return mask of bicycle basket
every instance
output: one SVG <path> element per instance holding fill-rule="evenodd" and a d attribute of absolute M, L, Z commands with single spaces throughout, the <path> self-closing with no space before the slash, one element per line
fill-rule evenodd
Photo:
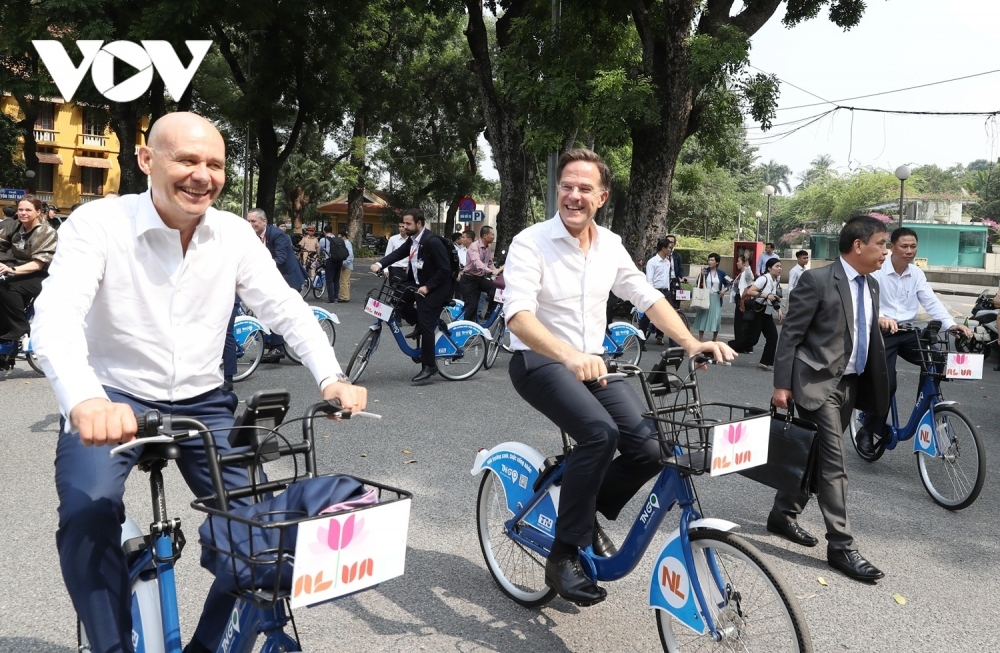
<path fill-rule="evenodd" d="M 213 573 L 224 590 L 246 601 L 266 609 L 291 596 L 295 551 L 299 523 L 326 518 L 331 514 L 319 514 L 324 508 L 347 501 L 355 501 L 373 490 L 378 500 L 368 505 L 354 507 L 337 513 L 362 512 L 396 501 L 413 498 L 410 493 L 374 482 L 343 475 L 324 475 L 288 483 L 284 491 L 273 496 L 269 493 L 257 496 L 259 503 L 232 506 L 228 511 L 216 509 L 214 496 L 197 498 L 191 506 L 208 515 L 199 530 L 202 548 L 201 565 Z"/>
<path fill-rule="evenodd" d="M 924 374 L 935 376 L 943 379 L 949 350 L 949 340 L 946 333 L 942 335 L 940 322 L 935 320 L 931 322 L 919 333 L 919 350 L 921 358 L 921 369 Z"/>
<path fill-rule="evenodd" d="M 715 427 L 759 416 L 767 412 L 758 408 L 721 403 L 689 403 L 660 407 L 655 411 L 644 415 L 658 423 L 658 430 L 663 434 L 660 438 L 663 455 L 662 464 L 676 468 L 681 474 L 700 475 L 710 470 L 712 436 Z"/>
<path fill-rule="evenodd" d="M 412 295 L 414 291 L 410 286 L 402 286 L 387 279 L 380 287 L 369 292 L 367 296 L 369 299 L 374 298 L 380 303 L 389 305 L 396 309 L 406 306 L 412 303 Z"/>

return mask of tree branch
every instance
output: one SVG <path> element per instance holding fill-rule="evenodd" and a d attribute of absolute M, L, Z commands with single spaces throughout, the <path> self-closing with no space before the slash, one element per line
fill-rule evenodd
<path fill-rule="evenodd" d="M 731 18 L 726 18 L 726 22 L 740 29 L 748 38 L 754 35 L 774 14 L 782 0 L 750 0 L 743 11 Z"/>

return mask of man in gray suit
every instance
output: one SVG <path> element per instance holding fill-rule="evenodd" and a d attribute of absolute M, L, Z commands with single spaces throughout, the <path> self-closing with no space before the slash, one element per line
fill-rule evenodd
<path fill-rule="evenodd" d="M 847 477 L 844 465 L 844 441 L 842 435 L 854 408 L 886 414 L 889 404 L 889 388 L 884 345 L 878 322 L 879 288 L 871 274 L 880 268 L 885 258 L 888 236 L 884 224 L 870 216 L 852 218 L 843 228 L 839 242 L 841 257 L 829 266 L 803 273 L 790 300 L 788 315 L 778 343 L 775 361 L 773 404 L 786 409 L 793 400 L 801 416 L 818 427 L 819 467 L 818 501 L 826 523 L 829 565 L 856 580 L 875 582 L 885 574 L 859 554 L 854 545 L 846 509 Z M 807 494 L 777 492 L 766 529 L 804 546 L 814 546 L 819 542 L 796 522 L 809 498 Z"/>

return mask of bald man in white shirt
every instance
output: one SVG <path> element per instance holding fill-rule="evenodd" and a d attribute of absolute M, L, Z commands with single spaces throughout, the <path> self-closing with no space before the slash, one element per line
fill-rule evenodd
<path fill-rule="evenodd" d="M 517 234 L 510 247 L 506 264 L 505 310 L 515 352 L 508 369 L 515 388 L 521 397 L 570 435 L 576 444 L 564 471 L 555 540 L 545 567 L 546 583 L 564 598 L 581 606 L 592 605 L 605 599 L 607 593 L 588 578 L 579 564 L 578 548 L 593 545 L 596 554 L 610 556 L 617 550 L 596 521 L 597 510 L 612 520 L 636 492 L 660 470 L 661 451 L 653 422 L 641 416 L 648 409 L 630 385 L 619 378 L 597 384 L 596 379 L 607 372 L 602 345 L 606 324 L 606 307 L 610 291 L 647 314 L 654 325 L 679 342 L 689 353 L 708 352 L 725 361 L 736 356 L 728 346 L 714 342 L 701 343 L 689 331 L 662 294 L 637 269 L 618 236 L 594 223 L 594 216 L 610 195 L 610 171 L 601 158 L 591 150 L 577 149 L 563 153 L 558 164 L 558 214 Z M 616 450 L 622 454 L 612 461 Z"/>
<path fill-rule="evenodd" d="M 60 228 L 60 244 L 35 307 L 32 331 L 34 350 L 55 392 L 62 416 L 55 466 L 60 519 L 56 539 L 64 578 L 74 607 L 86 629 L 94 653 L 113 651 L 132 653 L 131 595 L 125 559 L 120 546 L 125 481 L 141 452 L 141 448 L 110 458 L 110 445 L 134 439 L 137 429 L 135 415 L 150 409 L 197 418 L 215 430 L 219 454 L 230 449 L 225 429 L 233 424 L 238 397 L 223 390 L 219 366 L 234 295 L 238 293 L 263 321 L 282 333 L 300 355 L 326 398 L 358 411 L 366 406 L 366 392 L 348 383 L 322 331 L 302 297 L 285 282 L 264 245 L 242 218 L 210 208 L 225 184 L 225 144 L 217 129 L 205 119 L 192 113 L 172 113 L 157 120 L 138 156 L 139 166 L 151 179 L 147 192 L 88 204 L 80 209 Z M 193 640 L 185 652 L 215 651 L 234 600 L 213 586 Z M 198 438 L 180 444 L 183 454 L 176 464 L 196 497 L 213 494 L 202 443 Z M 246 485 L 246 476 L 229 467 L 224 480 L 229 486 Z"/>

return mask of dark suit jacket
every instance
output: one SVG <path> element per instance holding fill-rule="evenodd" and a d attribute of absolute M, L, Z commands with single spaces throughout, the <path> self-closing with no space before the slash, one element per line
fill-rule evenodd
<path fill-rule="evenodd" d="M 428 290 L 427 301 L 432 305 L 444 306 L 453 294 L 453 280 L 451 276 L 451 266 L 449 256 L 441 239 L 426 228 L 421 238 L 417 258 L 418 262 L 422 262 L 422 267 L 418 273 L 420 277 L 419 286 L 426 286 Z M 411 236 L 401 246 L 383 258 L 379 262 L 383 268 L 388 268 L 391 264 L 408 258 L 413 241 Z M 407 281 L 416 283 L 410 266 L 406 266 Z"/>
<path fill-rule="evenodd" d="M 684 265 L 680 253 L 675 250 L 672 254 L 673 263 L 672 261 L 675 276 L 679 279 L 687 276 L 684 271 Z"/>
<path fill-rule="evenodd" d="M 805 271 L 801 277 L 790 300 L 787 316 L 780 334 L 775 358 L 774 387 L 792 389 L 794 403 L 807 410 L 817 410 L 832 393 L 845 372 L 853 347 L 850 325 L 855 321 L 854 307 L 846 271 L 839 259 L 827 267 Z M 878 323 L 879 290 L 877 281 L 868 274 L 867 282 L 875 312 L 871 320 L 871 328 L 865 369 L 859 380 L 856 405 L 857 409 L 885 414 L 889 411 L 889 386 L 883 338 Z"/>
<path fill-rule="evenodd" d="M 285 232 L 272 225 L 267 225 L 265 232 L 265 245 L 270 252 L 279 270 L 289 286 L 297 290 L 301 288 L 306 279 L 301 265 L 295 255 L 291 239 Z"/>

